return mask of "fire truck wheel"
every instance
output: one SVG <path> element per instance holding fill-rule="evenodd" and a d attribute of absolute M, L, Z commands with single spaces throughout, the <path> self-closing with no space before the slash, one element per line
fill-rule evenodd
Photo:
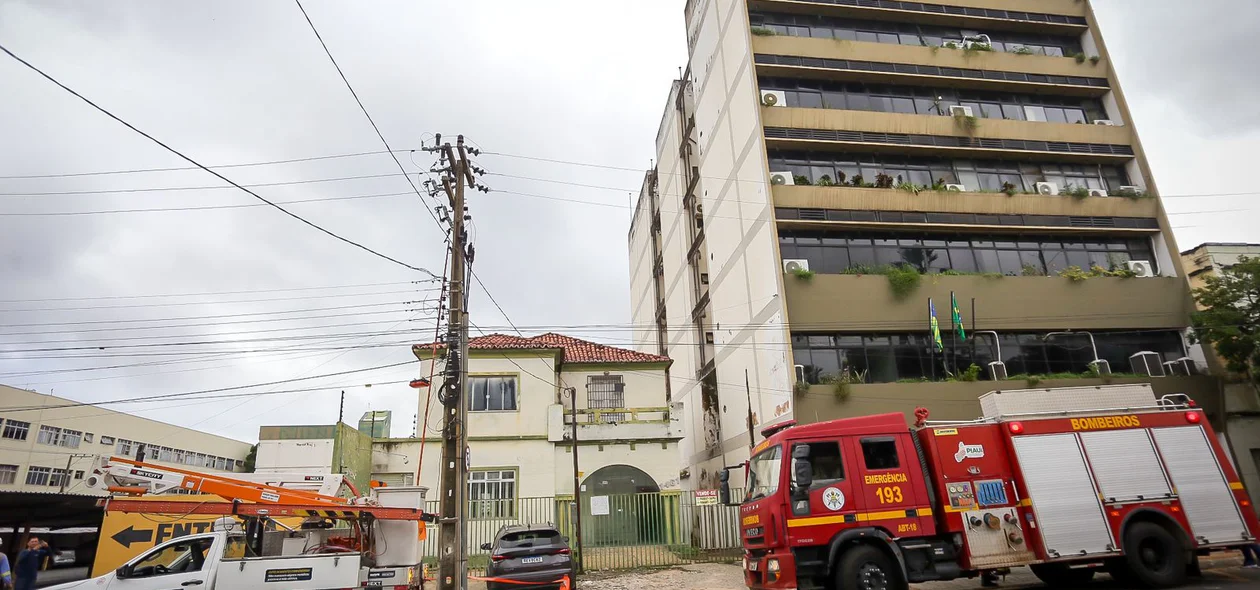
<path fill-rule="evenodd" d="M 1178 539 L 1164 528 L 1156 524 L 1148 522 L 1138 522 L 1130 526 L 1124 536 L 1124 577 L 1141 586 L 1151 588 L 1166 588 L 1183 584 L 1187 577 L 1187 568 L 1185 551 Z"/>
<path fill-rule="evenodd" d="M 835 588 L 859 590 L 905 590 L 907 585 L 895 561 L 877 548 L 864 544 L 851 547 L 841 557 L 836 573 Z"/>
<path fill-rule="evenodd" d="M 1074 569 L 1062 564 L 1035 564 L 1030 566 L 1032 573 L 1045 584 L 1052 587 L 1073 587 L 1087 583 L 1095 576 L 1095 569 L 1081 568 Z"/>

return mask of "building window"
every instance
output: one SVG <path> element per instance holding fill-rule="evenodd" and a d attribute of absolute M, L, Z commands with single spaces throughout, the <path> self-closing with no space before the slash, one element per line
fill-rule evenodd
<path fill-rule="evenodd" d="M 55 468 L 51 470 L 48 486 L 53 487 L 61 487 L 69 484 L 69 478 L 70 474 L 66 469 Z"/>
<path fill-rule="evenodd" d="M 74 475 L 74 479 L 77 480 L 81 480 L 83 479 L 85 474 L 84 470 L 75 470 Z"/>
<path fill-rule="evenodd" d="M 1146 238 L 1092 237 L 1086 241 L 1081 236 L 1033 234 L 1019 235 L 960 235 L 956 234 L 781 231 L 780 250 L 783 259 L 807 259 L 812 271 L 825 274 L 876 272 L 879 267 L 910 266 L 925 274 L 952 271 L 964 273 L 995 273 L 1010 276 L 1056 276 L 1071 265 L 1087 270 L 1095 266 L 1108 270 L 1123 268 L 1128 261 L 1141 260 L 1155 262 L 1150 240 Z"/>
<path fill-rule="evenodd" d="M 890 333 L 792 334 L 794 363 L 803 366 L 808 383 L 818 383 L 843 372 L 862 376 L 869 383 L 888 383 L 903 380 L 944 380 L 948 376 L 943 360 L 946 355 L 934 352 L 926 330 L 918 333 Z M 1089 378 L 1092 350 L 1084 334 L 1073 336 L 1058 335 L 1047 339 L 1045 333 L 1027 332 L 998 334 L 1002 359 L 994 358 L 995 346 L 991 335 L 985 334 L 969 337 L 966 342 L 953 346 L 948 330 L 948 307 L 938 307 L 938 318 L 943 322 L 941 330 L 951 366 L 967 367 L 973 364 L 983 367 L 996 360 L 1002 360 L 1011 379 L 1025 380 L 1028 375 L 1070 375 Z M 1130 369 L 1129 357 L 1141 351 L 1155 351 L 1166 361 L 1186 356 L 1180 336 L 1175 330 L 1155 331 L 1091 331 L 1100 357 L 1108 362 L 1117 375 Z M 982 372 L 981 378 L 988 379 L 987 372 Z"/>
<path fill-rule="evenodd" d="M 18 470 L 17 465 L 0 465 L 0 485 L 10 485 L 15 484 Z"/>
<path fill-rule="evenodd" d="M 588 408 L 592 410 L 625 408 L 624 393 L 625 384 L 621 375 L 588 376 L 587 388 L 588 398 Z M 601 412 L 598 421 L 603 422 L 621 422 L 625 420 L 626 413 L 611 413 Z"/>
<path fill-rule="evenodd" d="M 125 456 L 132 456 L 134 451 L 133 446 L 134 445 L 133 441 L 118 438 L 115 451 L 118 455 Z"/>
<path fill-rule="evenodd" d="M 38 434 L 37 443 L 55 446 L 60 446 L 72 448 L 79 448 L 83 432 L 42 425 Z"/>
<path fill-rule="evenodd" d="M 88 443 L 92 443 L 94 440 L 94 434 L 89 432 L 83 434 L 83 442 Z"/>
<path fill-rule="evenodd" d="M 10 419 L 5 421 L 3 430 L 0 434 L 3 438 L 17 440 L 26 440 L 30 427 L 30 423 Z"/>
<path fill-rule="evenodd" d="M 473 518 L 515 518 L 516 484 L 516 472 L 512 470 L 493 470 L 491 471 L 473 471 L 469 473 L 469 515 Z"/>
<path fill-rule="evenodd" d="M 52 469 L 47 467 L 29 466 L 26 479 L 26 485 L 47 486 L 51 477 Z"/>
<path fill-rule="evenodd" d="M 115 445 L 115 438 L 110 436 L 106 436 L 102 435 L 99 440 L 100 444 L 105 445 Z"/>
<path fill-rule="evenodd" d="M 469 411 L 515 411 L 517 407 L 517 382 L 514 376 L 481 376 L 479 377 L 470 377 L 470 400 Z"/>

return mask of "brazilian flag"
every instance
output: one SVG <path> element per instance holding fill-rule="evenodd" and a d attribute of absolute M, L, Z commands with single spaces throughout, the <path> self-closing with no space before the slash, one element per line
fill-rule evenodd
<path fill-rule="evenodd" d="M 931 337 L 935 348 L 938 352 L 944 349 L 935 308 L 934 303 L 930 297 L 929 299 L 929 305 L 930 323 Z"/>
<path fill-rule="evenodd" d="M 956 298 L 953 292 L 951 290 L 951 301 L 952 309 L 951 320 L 953 327 L 953 329 L 957 334 L 960 340 L 965 341 L 966 337 L 963 320 L 961 316 Z"/>

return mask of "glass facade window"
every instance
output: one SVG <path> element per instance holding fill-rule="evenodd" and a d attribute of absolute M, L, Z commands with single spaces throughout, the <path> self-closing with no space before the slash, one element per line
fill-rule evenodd
<path fill-rule="evenodd" d="M 794 333 L 792 339 L 794 362 L 803 366 L 808 383 L 819 383 L 842 372 L 863 376 L 868 383 L 884 383 L 902 380 L 944 380 L 946 375 L 945 359 L 948 355 L 950 367 L 986 366 L 992 361 L 1003 360 L 1009 375 L 1070 373 L 1082 375 L 1089 371 L 1089 363 L 1094 360 L 1089 340 L 1083 334 L 1047 336 L 1048 332 L 999 333 L 1001 360 L 995 357 L 996 346 L 990 334 L 980 334 L 954 346 L 948 332 L 942 335 L 947 348 L 944 354 L 934 351 L 927 330 L 918 333 L 836 334 L 829 335 Z M 1175 330 L 1137 330 L 1133 331 L 1092 331 L 1100 359 L 1106 359 L 1115 372 L 1128 371 L 1130 356 L 1142 351 L 1155 351 L 1166 361 L 1186 356 L 1180 336 Z M 938 308 L 938 315 L 944 310 L 942 333 L 948 330 L 948 306 Z M 982 372 L 982 379 L 988 379 L 987 372 Z"/>
<path fill-rule="evenodd" d="M 1087 243 L 1066 241 L 1074 238 L 1049 235 L 959 235 L 955 234 L 828 232 L 796 230 L 780 230 L 780 251 L 783 259 L 807 259 L 811 270 L 825 274 L 871 272 L 875 266 L 911 266 L 926 274 L 953 271 L 967 273 L 997 273 L 1010 276 L 1053 276 L 1070 265 L 1084 269 L 1099 266 L 1106 270 L 1121 268 L 1130 260 L 1146 260 L 1156 265 L 1150 240 L 1146 238 L 1097 238 Z"/>
<path fill-rule="evenodd" d="M 971 108 L 973 115 L 979 118 L 1086 124 L 1095 120 L 1108 118 L 1101 103 L 1094 98 L 931 88 L 849 82 L 839 82 L 765 77 L 759 79 L 759 89 L 783 91 L 785 95 L 785 106 L 902 113 L 907 114 L 950 116 L 949 106 L 961 105 Z"/>
<path fill-rule="evenodd" d="M 853 185 L 856 175 L 861 174 L 863 186 L 873 185 L 878 174 L 887 174 L 898 184 L 907 182 L 926 187 L 938 182 L 946 184 L 962 184 L 970 191 L 1002 191 L 1005 183 L 1011 183 L 1018 192 L 1035 193 L 1037 182 L 1055 182 L 1062 191 L 1074 187 L 1101 188 L 1118 195 L 1120 187 L 1130 183 L 1122 167 L 1104 165 L 1022 161 L 913 158 L 882 154 L 871 154 L 792 152 L 769 150 L 769 170 L 776 171 L 791 171 L 799 183 L 818 184 L 825 174 L 833 184 Z"/>
<path fill-rule="evenodd" d="M 978 31 L 924 24 L 902 23 L 840 18 L 812 15 L 750 12 L 751 26 L 768 29 L 780 35 L 822 38 L 832 38 L 902 45 L 940 47 L 948 39 L 960 44 L 964 37 L 973 37 L 979 34 L 988 35 L 993 51 L 1054 56 L 1074 55 L 1083 51 L 1079 37 L 998 31 Z"/>
<path fill-rule="evenodd" d="M 812 108 L 838 108 L 849 111 L 899 112 L 908 115 L 929 115 L 950 116 L 949 106 L 963 106 L 971 108 L 971 114 L 982 119 L 1007 119 L 1017 121 L 1061 122 L 1080 124 L 1108 118 L 1102 103 L 1092 98 L 1066 96 L 1020 95 L 1016 93 L 955 90 L 951 88 L 930 88 L 856 82 L 832 82 L 813 79 L 759 78 L 761 91 L 782 91 L 786 106 Z"/>

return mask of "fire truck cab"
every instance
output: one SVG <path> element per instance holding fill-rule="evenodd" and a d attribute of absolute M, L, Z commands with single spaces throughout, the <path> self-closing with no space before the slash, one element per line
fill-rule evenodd
<path fill-rule="evenodd" d="M 759 590 L 823 587 L 839 589 L 896 590 L 910 583 L 968 577 L 1027 565 L 1043 581 L 1053 586 L 1072 586 L 1089 580 L 1100 569 L 1133 586 L 1158 587 L 1178 586 L 1197 565 L 1196 555 L 1253 543 L 1260 526 L 1240 480 L 1202 412 L 1186 397 L 1156 399 L 1148 384 L 1099 387 L 996 391 L 981 397 L 984 418 L 963 423 L 930 423 L 921 409 L 915 427 L 908 430 L 903 414 L 883 414 L 804 425 L 782 423 L 767 428 L 746 465 L 747 493 L 739 508 L 746 585 Z M 723 470 L 722 499 L 729 504 L 730 490 Z"/>

